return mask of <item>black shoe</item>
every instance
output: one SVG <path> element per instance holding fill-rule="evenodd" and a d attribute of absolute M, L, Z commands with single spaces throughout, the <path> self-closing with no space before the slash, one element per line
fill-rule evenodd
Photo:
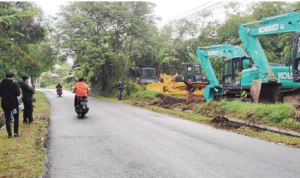
<path fill-rule="evenodd" d="M 23 124 L 27 124 L 27 121 L 23 121 Z"/>
<path fill-rule="evenodd" d="M 8 138 L 12 138 L 12 135 L 8 135 Z"/>
<path fill-rule="evenodd" d="M 14 133 L 14 137 L 20 137 L 21 135 L 21 133 Z"/>

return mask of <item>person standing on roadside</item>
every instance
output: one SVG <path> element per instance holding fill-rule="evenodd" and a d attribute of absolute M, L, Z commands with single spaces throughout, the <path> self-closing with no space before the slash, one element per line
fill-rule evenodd
<path fill-rule="evenodd" d="M 186 104 L 190 103 L 193 99 L 193 95 L 194 89 L 191 79 L 188 79 L 188 82 L 184 82 L 186 81 L 183 82 L 187 85 L 186 87 L 187 93 Z"/>
<path fill-rule="evenodd" d="M 118 86 L 118 100 L 122 100 L 122 96 L 123 86 L 122 81 L 119 81 Z"/>
<path fill-rule="evenodd" d="M 25 75 L 22 78 L 23 82 L 20 83 L 22 91 L 22 100 L 24 104 L 23 122 L 25 125 L 25 123 L 29 123 L 29 124 L 33 122 L 33 109 L 32 98 L 35 91 L 35 86 L 33 83 L 33 87 L 30 87 L 28 83 L 29 77 Z"/>
<path fill-rule="evenodd" d="M 20 95 L 20 89 L 17 83 L 13 82 L 14 78 L 14 73 L 10 72 L 6 72 L 6 79 L 3 79 L 1 83 L 0 84 L 0 97 L 2 97 L 1 104 L 1 106 L 4 112 L 6 121 L 6 127 L 8 134 L 8 138 L 12 138 L 11 121 L 11 114 L 13 111 L 14 121 L 14 136 L 17 137 L 21 135 L 19 132 L 19 110 L 18 106 L 19 106 L 17 97 Z"/>

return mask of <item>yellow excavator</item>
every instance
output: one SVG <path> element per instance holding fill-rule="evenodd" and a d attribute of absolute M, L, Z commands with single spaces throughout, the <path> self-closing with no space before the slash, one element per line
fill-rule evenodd
<path fill-rule="evenodd" d="M 203 74 L 202 75 L 200 64 L 198 63 L 183 63 L 182 66 L 182 73 L 181 75 L 177 74 L 173 75 L 161 74 L 160 77 L 159 81 L 153 79 L 157 77 L 153 75 L 149 78 L 149 75 L 144 75 L 144 71 L 149 73 L 149 69 L 154 71 L 150 73 L 156 73 L 156 70 L 153 68 L 147 68 L 147 70 L 142 69 L 142 73 L 139 80 L 139 84 L 146 84 L 147 86 L 147 90 L 152 91 L 156 91 L 162 93 L 169 94 L 173 94 L 186 95 L 186 85 L 183 81 L 187 82 L 191 78 L 195 91 L 192 95 L 204 97 L 204 89 L 208 84 L 209 86 L 209 82 Z M 145 80 L 148 81 L 154 80 L 153 81 L 152 83 L 144 82 Z M 145 78 L 145 76 L 148 76 L 148 78 Z"/>

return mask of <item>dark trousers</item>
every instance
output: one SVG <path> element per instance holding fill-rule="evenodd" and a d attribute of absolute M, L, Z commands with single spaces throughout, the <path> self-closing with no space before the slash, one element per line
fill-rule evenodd
<path fill-rule="evenodd" d="M 118 90 L 118 100 L 122 100 L 122 90 Z"/>
<path fill-rule="evenodd" d="M 27 118 L 29 122 L 29 123 L 33 122 L 33 114 L 32 116 L 33 112 L 33 106 L 32 101 L 24 100 L 23 99 L 24 106 L 23 121 L 23 122 L 27 122 Z"/>
<path fill-rule="evenodd" d="M 3 109 L 4 111 L 6 122 L 6 127 L 8 134 L 9 135 L 11 136 L 12 135 L 11 124 L 11 113 L 13 109 Z M 20 133 L 18 132 L 19 126 L 19 110 L 17 107 L 17 112 L 18 113 L 14 114 L 14 133 Z"/>

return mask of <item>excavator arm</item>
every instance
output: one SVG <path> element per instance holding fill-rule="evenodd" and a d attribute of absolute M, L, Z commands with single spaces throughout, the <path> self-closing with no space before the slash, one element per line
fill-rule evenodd
<path fill-rule="evenodd" d="M 264 18 L 262 20 L 245 24 L 240 24 L 239 34 L 242 41 L 244 45 L 244 47 L 251 57 L 256 66 L 259 67 L 263 75 L 261 79 L 265 82 L 276 82 L 277 80 L 272 70 L 267 58 L 261 45 L 258 38 L 259 35 L 263 35 L 283 33 L 294 32 L 298 32 L 300 29 L 299 20 L 300 22 L 300 13 L 293 12 L 288 13 L 272 17 Z M 263 24 L 255 27 L 248 27 L 255 24 Z"/>
<path fill-rule="evenodd" d="M 250 89 L 252 99 L 256 102 L 275 102 L 275 97 L 281 89 L 281 83 L 277 82 L 277 80 L 260 43 L 258 37 L 260 35 L 265 35 L 283 33 L 295 32 L 299 32 L 300 28 L 300 13 L 296 12 L 290 12 L 283 14 L 279 15 L 262 19 L 258 21 L 244 24 L 241 24 L 238 32 L 243 43 L 245 49 L 249 54 L 257 67 L 260 71 L 261 75 L 260 80 L 254 81 Z M 296 63 L 294 58 L 293 60 L 293 71 L 294 77 L 296 72 Z"/>
<path fill-rule="evenodd" d="M 212 101 L 217 94 L 221 94 L 222 92 L 222 88 L 218 81 L 209 59 L 210 56 L 229 57 L 235 57 L 240 56 L 240 57 L 244 56 L 248 56 L 243 49 L 237 46 L 227 45 L 229 44 L 225 44 L 221 45 L 217 45 L 204 47 L 198 47 L 196 52 L 200 63 L 203 68 L 210 83 L 209 85 L 205 87 L 204 92 L 204 96 L 207 102 L 208 101 Z"/>

